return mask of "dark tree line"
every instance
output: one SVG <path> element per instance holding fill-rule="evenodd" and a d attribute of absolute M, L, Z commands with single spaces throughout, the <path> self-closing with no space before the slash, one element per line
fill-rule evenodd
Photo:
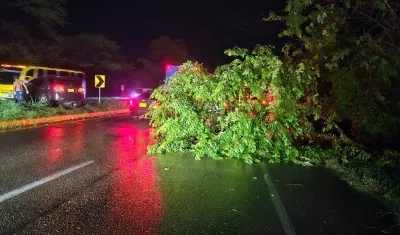
<path fill-rule="evenodd" d="M 150 43 L 148 55 L 136 60 L 123 55 L 121 48 L 117 43 L 99 34 L 88 34 L 83 32 L 73 36 L 64 36 L 59 33 L 59 29 L 68 24 L 65 6 L 68 0 L 56 0 L 52 1 L 40 0 L 2 0 L 0 10 L 0 62 L 42 65 L 83 70 L 90 73 L 95 72 L 109 73 L 114 77 L 118 77 L 130 79 L 133 85 L 156 86 L 162 81 L 164 75 L 163 64 L 168 63 L 180 64 L 188 59 L 185 41 L 179 39 L 175 40 L 165 36 L 161 36 Z"/>

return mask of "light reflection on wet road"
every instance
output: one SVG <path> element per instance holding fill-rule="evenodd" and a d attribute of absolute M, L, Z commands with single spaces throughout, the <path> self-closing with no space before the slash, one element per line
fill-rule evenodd
<path fill-rule="evenodd" d="M 263 178 L 266 171 L 265 163 L 251 166 L 234 160 L 214 161 L 207 159 L 196 161 L 191 157 L 183 155 L 147 157 L 146 152 L 150 131 L 146 122 L 134 121 L 130 116 L 59 124 L 24 130 L 0 133 L 0 196 L 62 171 L 86 162 L 94 162 L 80 168 L 0 203 L 0 234 L 285 234 Z M 355 193 L 328 170 L 302 167 L 273 165 L 268 167 L 274 183 L 297 234 L 379 234 L 381 229 L 392 226 L 390 219 L 384 217 L 384 222 L 378 220 L 376 214 L 382 207 L 373 200 Z M 391 231 L 394 235 L 399 231 Z M 301 185 L 296 187 L 287 185 Z"/>
<path fill-rule="evenodd" d="M 156 234 L 160 222 L 162 209 L 161 204 L 162 198 L 159 186 L 157 182 L 157 173 L 154 158 L 143 158 L 146 154 L 147 148 L 149 141 L 149 129 L 139 130 L 134 126 L 130 124 L 115 128 L 115 133 L 118 137 L 118 140 L 114 142 L 112 155 L 116 158 L 115 167 L 119 170 L 111 190 L 113 192 L 110 199 L 110 217 L 117 217 L 121 212 L 127 216 L 118 221 L 118 224 L 128 223 L 135 226 L 131 230 L 137 232 L 149 234 Z M 114 211 L 113 208 L 120 208 L 123 210 Z"/>
<path fill-rule="evenodd" d="M 58 164 L 62 161 L 62 157 L 64 157 L 64 150 L 63 146 L 65 135 L 65 128 L 61 128 L 54 126 L 50 126 L 45 129 L 45 135 L 44 142 L 45 140 L 48 144 L 44 145 L 43 148 L 44 147 L 42 159 L 43 160 L 42 164 L 43 166 L 47 166 L 51 165 Z"/>
<path fill-rule="evenodd" d="M 157 234 L 161 218 L 162 208 L 162 195 L 157 181 L 158 177 L 154 158 L 145 157 L 149 140 L 149 128 L 146 122 L 135 122 L 129 116 L 124 118 L 84 121 L 53 125 L 19 131 L 0 133 L 0 141 L 2 145 L 2 150 L 0 174 L 0 195 L 25 186 L 68 168 L 86 161 L 92 161 L 96 162 L 91 165 L 20 194 L 0 204 L 0 234 L 7 233 L 53 233 L 53 231 L 62 231 L 66 234 L 73 234 L 79 231 L 89 234 L 96 234 L 123 233 L 127 231 L 131 234 Z M 85 219 L 78 220 L 75 214 L 81 214 Z M 61 213 L 58 219 L 52 219 L 52 215 Z M 89 226 L 82 226 L 83 222 L 88 220 Z M 70 202 L 77 204 L 71 207 Z M 90 198 L 91 203 L 86 202 Z"/>

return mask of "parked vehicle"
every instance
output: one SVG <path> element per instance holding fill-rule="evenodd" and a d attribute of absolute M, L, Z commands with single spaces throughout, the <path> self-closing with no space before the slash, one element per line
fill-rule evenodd
<path fill-rule="evenodd" d="M 27 83 L 39 77 L 52 76 L 64 76 L 73 78 L 80 81 L 83 89 L 83 94 L 86 98 L 86 80 L 84 72 L 59 68 L 52 68 L 36 66 L 28 65 L 0 64 L 0 99 L 14 99 L 13 89 L 13 76 L 17 75 L 19 79 Z"/>
<path fill-rule="evenodd" d="M 129 103 L 130 112 L 133 117 L 140 119 L 145 119 L 144 115 L 149 111 L 149 107 L 155 104 L 153 104 L 155 100 L 151 99 L 150 98 L 152 90 L 150 89 L 145 89 L 145 90 L 130 100 Z"/>
<path fill-rule="evenodd" d="M 43 76 L 45 77 L 40 77 L 33 80 L 27 85 L 30 95 L 33 99 L 47 104 L 79 106 L 83 105 L 85 100 L 84 95 L 84 90 L 82 87 L 82 82 L 77 79 L 72 77 L 50 76 Z"/>

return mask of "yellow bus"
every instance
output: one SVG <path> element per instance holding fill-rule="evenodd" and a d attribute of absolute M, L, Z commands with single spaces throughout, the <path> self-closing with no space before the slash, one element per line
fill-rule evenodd
<path fill-rule="evenodd" d="M 84 91 L 84 97 L 86 97 L 86 76 L 84 72 L 80 71 L 71 70 L 58 68 L 40 67 L 41 66 L 25 65 L 0 64 L 0 99 L 14 99 L 13 88 L 13 79 L 14 75 L 17 75 L 19 79 L 27 83 L 32 80 L 39 77 L 48 76 L 64 76 L 75 77 L 82 81 L 82 87 Z"/>

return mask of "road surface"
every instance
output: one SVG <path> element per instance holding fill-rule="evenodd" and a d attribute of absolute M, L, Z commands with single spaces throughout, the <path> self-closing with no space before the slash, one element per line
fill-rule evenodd
<path fill-rule="evenodd" d="M 140 122 L 126 116 L 122 117 L 74 122 L 0 133 L 0 234 L 308 234 L 382 234 L 381 231 L 395 224 L 389 216 L 379 218 L 381 212 L 387 212 L 377 201 L 355 192 L 329 170 L 297 166 L 264 164 L 250 165 L 234 160 L 215 161 L 208 159 L 197 161 L 185 154 L 153 157 L 146 156 L 146 148 L 149 142 L 149 129 L 146 122 Z M 399 230 L 392 229 L 388 233 L 399 234 Z"/>

